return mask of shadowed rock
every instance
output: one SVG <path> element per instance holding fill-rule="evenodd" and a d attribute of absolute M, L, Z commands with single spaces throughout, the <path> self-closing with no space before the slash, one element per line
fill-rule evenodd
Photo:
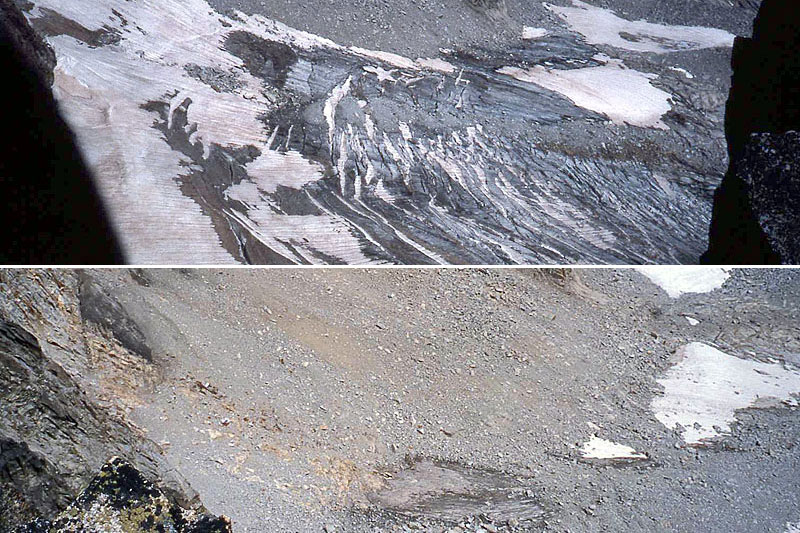
<path fill-rule="evenodd" d="M 114 336 L 124 347 L 152 363 L 152 352 L 142 331 L 116 299 L 106 292 L 103 288 L 96 284 L 90 276 L 83 274 L 80 286 L 80 310 L 82 318 L 107 328 L 111 331 Z"/>
<path fill-rule="evenodd" d="M 755 22 L 752 38 L 737 38 L 734 45 L 732 64 L 734 72 L 726 113 L 726 131 L 731 165 L 715 196 L 709 248 L 702 260 L 707 263 L 766 264 L 798 262 L 796 228 L 796 209 L 791 215 L 791 207 L 798 202 L 797 171 L 785 166 L 800 158 L 795 137 L 779 137 L 789 131 L 800 129 L 800 55 L 796 54 L 800 41 L 800 14 L 794 5 L 778 0 L 764 0 Z M 793 228 L 795 235 L 784 234 Z M 782 161 L 782 171 L 775 165 Z"/>
<path fill-rule="evenodd" d="M 51 90 L 54 79 L 55 53 L 30 26 L 12 0 L 0 0 L 0 70 L 6 74 L 5 97 L 12 103 L 4 111 L 2 125 L 3 146 L 0 161 L 0 176 L 6 201 L 3 212 L 3 230 L 0 234 L 0 262 L 15 264 L 107 264 L 123 262 L 122 254 L 117 244 L 91 176 L 75 143 L 72 133 L 62 118 Z M 68 33 L 80 33 L 80 29 L 50 17 L 49 21 Z"/>
<path fill-rule="evenodd" d="M 770 247 L 780 258 L 783 263 L 796 264 L 800 263 L 800 191 L 800 133 L 793 131 L 781 135 L 772 133 L 754 134 L 746 146 L 737 174 L 743 182 L 754 216 L 763 232 Z"/>

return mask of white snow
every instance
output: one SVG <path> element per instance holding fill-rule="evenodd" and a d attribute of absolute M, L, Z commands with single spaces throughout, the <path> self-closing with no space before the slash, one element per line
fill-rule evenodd
<path fill-rule="evenodd" d="M 589 441 L 582 446 L 581 451 L 584 458 L 601 459 L 643 459 L 647 457 L 645 454 L 637 452 L 631 447 L 599 438 L 596 435 L 591 437 Z"/>
<path fill-rule="evenodd" d="M 670 297 L 675 298 L 688 293 L 708 293 L 721 287 L 730 276 L 727 268 L 697 266 L 643 266 L 636 269 L 665 291 Z"/>
<path fill-rule="evenodd" d="M 600 66 L 567 70 L 551 69 L 538 65 L 526 70 L 516 67 L 503 67 L 497 72 L 511 76 L 521 81 L 532 83 L 557 92 L 568 98 L 577 106 L 606 115 L 614 123 L 662 129 L 669 129 L 660 119 L 664 114 L 671 110 L 670 94 L 653 86 L 650 82 L 656 75 L 643 73 L 625 67 L 621 60 L 598 56 L 598 59 L 605 59 L 607 63 Z"/>
<path fill-rule="evenodd" d="M 522 38 L 524 40 L 531 40 L 540 38 L 545 36 L 549 33 L 547 29 L 541 28 L 529 27 L 525 26 L 527 27 L 523 27 Z"/>
<path fill-rule="evenodd" d="M 690 72 L 683 68 L 677 67 L 669 67 L 669 69 L 683 74 L 688 79 L 692 79 L 695 77 Z"/>
<path fill-rule="evenodd" d="M 310 161 L 294 150 L 288 150 L 281 152 L 270 149 L 264 149 L 262 154 L 246 165 L 247 174 L 257 185 L 259 190 L 270 193 L 276 192 L 278 186 L 283 186 L 298 189 L 307 184 L 323 178 L 323 168 L 318 163 Z"/>
<path fill-rule="evenodd" d="M 336 109 L 343 98 L 349 93 L 352 80 L 352 76 L 348 76 L 345 82 L 334 88 L 330 94 L 324 105 L 323 112 L 328 125 L 329 135 L 329 141 L 332 146 L 333 144 L 335 129 L 335 117 Z"/>
<path fill-rule="evenodd" d="M 350 47 L 349 50 L 353 53 L 360 56 L 380 61 L 402 69 L 411 70 L 417 69 L 418 67 L 414 61 L 410 59 L 400 55 L 388 52 L 369 50 L 358 47 Z"/>
<path fill-rule="evenodd" d="M 568 25 L 570 29 L 583 35 L 589 44 L 600 45 L 607 45 L 631 51 L 662 53 L 732 46 L 735 35 L 720 29 L 695 26 L 673 26 L 650 23 L 643 20 L 631 21 L 617 16 L 613 11 L 593 6 L 580 0 L 573 0 L 573 7 L 566 7 L 543 3 L 545 7 L 560 16 Z"/>
<path fill-rule="evenodd" d="M 729 432 L 737 409 L 770 405 L 777 405 L 782 401 L 793 401 L 792 395 L 800 394 L 800 369 L 787 366 L 737 358 L 708 345 L 698 342 L 693 342 L 681 348 L 678 353 L 681 360 L 666 372 L 665 376 L 657 381 L 664 387 L 664 394 L 655 398 L 650 405 L 657 419 L 668 428 L 675 429 L 680 425 L 683 429 L 683 439 L 690 444 L 698 444 Z"/>
<path fill-rule="evenodd" d="M 395 83 L 397 82 L 393 75 L 398 70 L 396 69 L 386 70 L 379 66 L 377 67 L 368 65 L 361 67 L 364 71 L 375 75 L 380 83 L 388 82 Z"/>
<path fill-rule="evenodd" d="M 685 316 L 686 320 L 688 321 L 690 325 L 695 326 L 699 324 L 699 322 L 698 320 L 694 318 L 689 316 Z"/>

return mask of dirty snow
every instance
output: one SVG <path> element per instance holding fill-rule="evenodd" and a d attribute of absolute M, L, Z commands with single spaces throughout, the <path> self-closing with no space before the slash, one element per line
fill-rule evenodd
<path fill-rule="evenodd" d="M 673 26 L 650 23 L 643 20 L 630 21 L 617 16 L 613 11 L 593 6 L 579 0 L 573 0 L 573 7 L 566 7 L 543 3 L 546 8 L 555 13 L 567 23 L 570 29 L 583 35 L 589 44 L 598 45 L 609 45 L 614 47 L 637 52 L 665 53 L 723 47 L 732 47 L 735 35 L 720 29 L 695 26 Z"/>
<path fill-rule="evenodd" d="M 662 129 L 669 129 L 661 120 L 662 116 L 671 110 L 670 94 L 653 86 L 650 81 L 658 76 L 626 68 L 621 60 L 613 59 L 598 55 L 596 59 L 608 61 L 604 65 L 593 67 L 565 70 L 551 69 L 538 65 L 528 69 L 513 67 L 502 67 L 498 72 L 522 81 L 535 84 L 563 95 L 580 107 L 606 115 L 613 123 Z"/>
<path fill-rule="evenodd" d="M 669 69 L 683 74 L 687 79 L 694 79 L 694 75 L 690 73 L 690 72 L 683 68 L 677 67 L 669 67 Z"/>
<path fill-rule="evenodd" d="M 524 40 L 531 40 L 539 38 L 546 36 L 550 32 L 543 28 L 527 27 L 523 27 L 522 38 Z"/>

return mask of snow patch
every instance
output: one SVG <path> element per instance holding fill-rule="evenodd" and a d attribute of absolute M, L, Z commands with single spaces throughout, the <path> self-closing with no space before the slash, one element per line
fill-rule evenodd
<path fill-rule="evenodd" d="M 328 125 L 329 133 L 329 140 L 331 147 L 333 143 L 335 132 L 335 117 L 336 109 L 343 98 L 349 93 L 352 80 L 352 76 L 348 76 L 345 82 L 334 88 L 330 94 L 324 105 L 323 113 Z"/>
<path fill-rule="evenodd" d="M 392 75 L 398 70 L 394 69 L 390 70 L 386 70 L 381 67 L 369 66 L 362 66 L 364 71 L 375 75 L 380 83 L 388 82 L 395 83 L 398 81 Z"/>
<path fill-rule="evenodd" d="M 599 438 L 596 436 L 592 436 L 589 441 L 582 446 L 581 450 L 583 458 L 600 459 L 644 459 L 648 457 L 644 454 L 637 452 L 631 447 Z"/>
<path fill-rule="evenodd" d="M 416 61 L 416 66 L 422 69 L 433 70 L 447 74 L 451 74 L 455 72 L 455 67 L 447 61 L 437 58 L 418 58 Z"/>
<path fill-rule="evenodd" d="M 551 69 L 538 65 L 526 70 L 516 67 L 502 67 L 498 72 L 522 81 L 532 83 L 561 94 L 571 100 L 577 106 L 606 115 L 613 123 L 662 129 L 669 129 L 661 120 L 662 116 L 671 110 L 670 94 L 653 86 L 650 82 L 656 75 L 643 73 L 625 67 L 622 61 L 603 57 L 608 62 L 602 66 L 565 70 Z"/>
<path fill-rule="evenodd" d="M 528 27 L 523 27 L 522 36 L 522 40 L 532 40 L 540 38 L 545 36 L 549 33 L 547 29 L 542 28 Z"/>
<path fill-rule="evenodd" d="M 699 324 L 699 322 L 698 320 L 694 318 L 689 316 L 685 316 L 686 320 L 688 321 L 690 325 L 695 326 Z"/>
<path fill-rule="evenodd" d="M 669 67 L 669 69 L 683 74 L 688 79 L 692 79 L 695 77 L 690 72 L 685 69 L 678 67 Z"/>
<path fill-rule="evenodd" d="M 781 401 L 792 401 L 791 395 L 800 394 L 800 369 L 738 358 L 727 354 L 711 346 L 698 342 L 693 342 L 681 348 L 678 353 L 681 361 L 668 370 L 663 378 L 657 381 L 664 387 L 664 395 L 656 397 L 652 402 L 651 407 L 660 423 L 671 429 L 683 428 L 682 438 L 689 444 L 697 444 L 730 432 L 730 424 L 735 421 L 735 410 L 766 405 L 776 405 Z"/>
<path fill-rule="evenodd" d="M 708 293 L 721 287 L 730 276 L 727 268 L 696 266 L 643 266 L 636 269 L 665 291 L 672 299 L 688 293 Z"/>
<path fill-rule="evenodd" d="M 665 53 L 723 47 L 732 47 L 735 35 L 720 29 L 695 26 L 673 26 L 650 23 L 643 20 L 630 21 L 617 16 L 612 10 L 596 7 L 579 0 L 573 0 L 573 7 L 558 6 L 547 3 L 542 3 L 546 8 L 555 13 L 567 23 L 570 29 L 583 35 L 589 44 L 598 45 L 607 45 L 622 49 L 639 52 Z"/>
<path fill-rule="evenodd" d="M 275 193 L 278 186 L 300 189 L 305 185 L 323 179 L 323 169 L 318 163 L 310 161 L 294 150 L 288 150 L 284 152 L 269 149 L 265 149 L 261 155 L 246 165 L 247 174 L 257 186 L 259 190 L 269 193 Z"/>
<path fill-rule="evenodd" d="M 369 50 L 358 47 L 350 47 L 349 50 L 353 53 L 360 56 L 380 61 L 402 69 L 411 70 L 415 70 L 417 67 L 416 63 L 412 60 L 403 56 L 389 52 Z"/>

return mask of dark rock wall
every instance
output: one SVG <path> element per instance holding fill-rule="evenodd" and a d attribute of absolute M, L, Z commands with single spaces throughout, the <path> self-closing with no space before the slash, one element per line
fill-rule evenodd
<path fill-rule="evenodd" d="M 752 38 L 737 38 L 734 46 L 732 63 L 733 69 L 732 85 L 726 111 L 726 129 L 730 158 L 729 170 L 716 192 L 710 235 L 709 249 L 703 257 L 705 263 L 756 264 L 799 263 L 797 230 L 798 174 L 795 166 L 800 159 L 798 146 L 793 137 L 779 138 L 787 132 L 800 129 L 800 11 L 795 3 L 782 0 L 764 0 L 756 19 Z M 780 178 L 764 178 L 765 174 L 775 175 L 775 170 L 766 170 L 779 160 L 784 163 Z M 774 222 L 774 210 L 783 210 L 781 223 Z"/>

